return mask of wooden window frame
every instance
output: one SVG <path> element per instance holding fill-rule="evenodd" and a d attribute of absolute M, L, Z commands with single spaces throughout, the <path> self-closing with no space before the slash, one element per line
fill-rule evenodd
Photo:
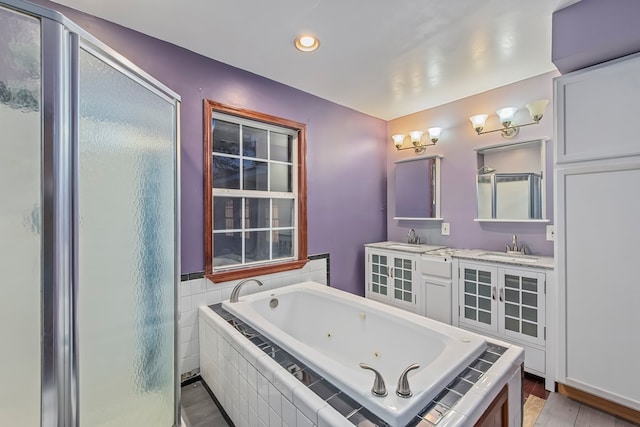
<path fill-rule="evenodd" d="M 302 268 L 308 262 L 307 229 L 307 190 L 306 167 L 306 124 L 246 109 L 234 107 L 210 100 L 204 99 L 204 223 L 205 237 L 204 241 L 205 275 L 208 279 L 216 283 L 252 277 Z M 252 267 L 244 266 L 219 272 L 213 272 L 213 250 L 212 165 L 212 131 L 211 126 L 213 112 L 225 114 L 294 130 L 298 132 L 297 143 L 297 207 L 298 211 L 297 234 L 297 259 L 273 263 Z"/>

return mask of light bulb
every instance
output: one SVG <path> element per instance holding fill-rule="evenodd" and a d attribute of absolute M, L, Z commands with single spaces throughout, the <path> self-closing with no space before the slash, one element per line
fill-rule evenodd
<path fill-rule="evenodd" d="M 398 149 L 400 148 L 403 143 L 405 136 L 404 134 L 396 134 L 391 136 L 394 142 L 395 147 Z"/>
<path fill-rule="evenodd" d="M 514 115 L 517 110 L 517 107 L 506 107 L 504 108 L 499 109 L 495 112 L 498 114 L 500 122 L 501 122 L 504 127 L 508 127 L 510 126 L 513 119 Z"/>
<path fill-rule="evenodd" d="M 482 132 L 484 128 L 488 115 L 486 114 L 479 114 L 470 117 L 470 120 L 472 123 L 474 130 L 478 133 Z"/>
<path fill-rule="evenodd" d="M 441 127 L 432 127 L 427 130 L 429 134 L 430 140 L 435 144 L 439 139 L 442 129 Z"/>
<path fill-rule="evenodd" d="M 535 122 L 539 122 L 542 118 L 547 105 L 550 101 L 546 99 L 542 99 L 526 104 L 526 108 L 529 110 L 530 116 Z"/>

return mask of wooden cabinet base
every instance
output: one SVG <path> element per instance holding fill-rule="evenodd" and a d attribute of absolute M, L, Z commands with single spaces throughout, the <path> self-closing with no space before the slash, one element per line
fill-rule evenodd
<path fill-rule="evenodd" d="M 508 385 L 505 385 L 498 395 L 493 401 L 475 425 L 475 427 L 506 427 L 509 425 L 508 404 Z"/>
<path fill-rule="evenodd" d="M 611 401 L 602 398 L 564 384 L 558 383 L 558 392 L 563 395 L 569 398 L 582 403 L 619 417 L 637 424 L 640 424 L 640 412 Z"/>

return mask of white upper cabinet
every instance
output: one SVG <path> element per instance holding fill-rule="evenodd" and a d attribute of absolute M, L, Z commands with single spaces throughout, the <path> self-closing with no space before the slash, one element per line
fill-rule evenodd
<path fill-rule="evenodd" d="M 609 62 L 605 65 L 597 66 L 557 78 L 554 88 L 555 110 L 556 117 L 557 163 L 564 163 L 585 160 L 603 159 L 635 154 L 640 154 L 640 146 L 636 133 L 629 131 L 629 124 L 636 123 L 640 115 L 640 103 L 638 99 L 640 84 L 640 55 Z"/>

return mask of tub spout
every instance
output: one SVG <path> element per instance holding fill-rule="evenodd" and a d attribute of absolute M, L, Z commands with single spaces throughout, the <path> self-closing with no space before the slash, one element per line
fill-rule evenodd
<path fill-rule="evenodd" d="M 396 395 L 402 398 L 408 398 L 412 396 L 412 392 L 411 392 L 407 376 L 410 371 L 420 368 L 420 364 L 414 363 L 405 369 L 400 376 L 397 386 L 396 391 Z"/>
<path fill-rule="evenodd" d="M 379 397 L 383 397 L 387 395 L 387 390 L 383 378 L 379 372 L 375 369 L 369 365 L 364 363 L 360 363 L 359 365 L 361 368 L 373 371 L 375 373 L 375 377 L 373 386 L 370 392 L 375 396 Z"/>
<path fill-rule="evenodd" d="M 260 287 L 264 284 L 259 280 L 254 278 L 250 278 L 242 281 L 237 284 L 233 289 L 230 298 L 230 303 L 234 303 L 238 302 L 238 299 L 240 291 L 243 285 L 248 282 L 252 281 L 256 282 Z"/>

